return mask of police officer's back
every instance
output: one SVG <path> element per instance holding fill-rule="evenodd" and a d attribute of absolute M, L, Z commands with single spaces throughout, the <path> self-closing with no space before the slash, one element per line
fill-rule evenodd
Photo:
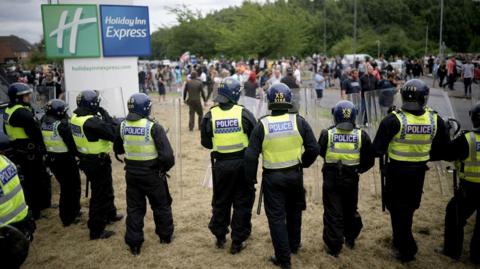
<path fill-rule="evenodd" d="M 275 256 L 270 259 L 276 265 L 286 269 L 291 267 L 290 254 L 297 252 L 301 244 L 301 225 L 302 211 L 306 208 L 305 195 L 303 184 L 303 168 L 308 167 L 314 162 L 318 155 L 318 146 L 312 130 L 308 123 L 300 115 L 287 113 L 292 106 L 292 95 L 290 89 L 285 84 L 279 83 L 271 86 L 268 93 L 269 109 L 272 110 L 272 114 L 262 118 L 253 131 L 245 155 L 247 180 L 256 178 L 258 159 L 261 152 L 263 159 L 263 174 L 262 187 L 265 199 L 265 209 L 269 224 Z"/>
<path fill-rule="evenodd" d="M 455 139 L 452 142 L 448 150 L 448 160 L 456 161 L 456 167 L 460 182 L 456 189 L 454 189 L 455 194 L 448 204 L 446 210 L 445 222 L 444 245 L 441 252 L 450 257 L 457 260 L 461 258 L 463 246 L 464 228 L 469 218 L 476 212 L 477 216 L 474 226 L 475 226 L 470 244 L 470 258 L 473 263 L 480 264 L 480 183 L 480 149 L 479 145 L 480 141 L 480 103 L 478 103 L 470 110 L 470 115 L 473 127 L 472 131 L 465 131 Z"/>
<path fill-rule="evenodd" d="M 166 173 L 174 166 L 174 155 L 165 131 L 162 126 L 150 118 L 152 103 L 148 96 L 143 93 L 136 93 L 131 96 L 128 102 L 129 113 L 117 130 L 118 138 L 115 144 L 115 154 L 125 154 L 125 164 L 127 188 L 127 212 L 125 242 L 130 248 L 131 253 L 135 256 L 139 255 L 144 240 L 143 233 L 143 226 L 146 209 L 146 202 L 145 197 L 147 197 L 151 206 L 156 227 L 155 231 L 160 239 L 160 243 L 168 244 L 171 242 L 174 228 L 171 205 L 172 201 L 168 187 Z"/>
<path fill-rule="evenodd" d="M 22 184 L 24 189 L 27 202 L 33 213 L 34 218 L 40 218 L 40 211 L 51 206 L 51 188 L 50 177 L 47 172 L 43 160 L 43 155 L 45 152 L 45 148 L 39 124 L 35 118 L 31 105 L 31 95 L 32 91 L 29 86 L 23 83 L 14 83 L 9 86 L 8 93 L 10 100 L 9 105 L 5 111 L 4 118 L 4 129 L 9 138 L 14 151 L 13 156 L 13 161 L 20 166 L 20 172 L 24 177 Z"/>
<path fill-rule="evenodd" d="M 337 256 L 342 248 L 344 238 L 348 247 L 353 248 L 356 240 L 363 226 L 361 218 L 357 210 L 359 173 L 363 173 L 369 170 L 374 164 L 374 156 L 370 139 L 367 133 L 355 127 L 355 122 L 357 114 L 357 108 L 349 101 L 339 101 L 332 110 L 335 125 L 326 130 L 323 130 L 319 138 L 320 154 L 324 159 L 323 174 L 324 231 L 323 237 L 328 253 L 333 256 Z"/>
<path fill-rule="evenodd" d="M 449 136 L 443 120 L 436 112 L 426 106 L 429 93 L 429 89 L 423 81 L 415 79 L 405 83 L 401 89 L 402 101 L 402 108 L 394 111 L 385 117 L 381 122 L 374 140 L 373 145 L 377 155 L 387 154 L 389 162 L 386 166 L 385 204 L 391 216 L 393 235 L 393 244 L 398 252 L 397 258 L 401 261 L 409 261 L 413 260 L 418 249 L 411 230 L 414 211 L 419 208 L 422 194 L 427 161 L 442 159 L 445 146 L 449 143 Z"/>
<path fill-rule="evenodd" d="M 17 171 L 15 164 L 2 154 L 0 154 L 0 173 L 2 176 L 2 180 L 0 180 L 0 252 L 2 256 L 2 268 L 19 268 L 28 256 L 29 245 L 33 238 L 33 234 L 36 228 L 35 223 L 29 210 L 29 208 L 25 200 L 24 194 Z M 3 151 L 4 145 L 0 145 Z"/>
<path fill-rule="evenodd" d="M 111 222 L 119 221 L 122 217 L 117 211 L 114 202 L 114 195 L 112 183 L 112 175 L 111 160 L 109 154 L 111 152 L 113 143 L 115 140 L 115 123 L 108 113 L 100 106 L 100 98 L 97 92 L 90 90 L 84 90 L 77 97 L 77 109 L 73 112 L 70 122 L 71 131 L 74 139 L 80 160 L 79 167 L 86 174 L 87 180 L 91 182 L 92 195 L 90 201 L 88 226 L 90 230 L 90 239 L 104 239 L 108 238 L 114 234 L 114 232 L 105 230 L 106 225 Z"/>
<path fill-rule="evenodd" d="M 81 182 L 76 159 L 77 151 L 75 143 L 72 136 L 67 114 L 68 106 L 63 100 L 53 99 L 48 102 L 45 109 L 45 115 L 42 119 L 41 128 L 47 154 L 47 163 L 60 185 L 60 203 L 59 207 L 60 213 L 60 217 L 64 226 L 68 226 L 73 223 L 78 223 L 80 211 Z"/>
<path fill-rule="evenodd" d="M 225 78 L 218 88 L 218 95 L 215 100 L 219 105 L 213 107 L 204 117 L 201 124 L 201 144 L 206 148 L 212 150 L 211 154 L 213 182 L 212 216 L 210 221 L 209 228 L 216 238 L 216 244 L 218 248 L 222 248 L 226 241 L 226 235 L 230 225 L 232 230 L 231 237 L 232 237 L 231 254 L 237 254 L 245 247 L 244 241 L 251 235 L 251 213 L 255 197 L 254 181 L 245 177 L 244 166 L 244 152 L 248 145 L 248 141 L 256 122 L 252 113 L 242 106 L 237 105 L 241 91 L 240 82 L 233 78 Z M 230 213 L 233 205 L 233 214 Z"/>

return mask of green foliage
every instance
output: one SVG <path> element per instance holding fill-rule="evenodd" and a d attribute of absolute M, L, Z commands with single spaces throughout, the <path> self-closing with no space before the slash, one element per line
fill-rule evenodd
<path fill-rule="evenodd" d="M 178 25 L 171 27 L 163 27 L 152 33 L 153 57 L 177 59 L 186 50 L 198 56 L 211 57 L 225 56 L 234 58 L 303 56 L 317 52 L 324 52 L 324 27 L 326 23 L 326 46 L 328 55 L 338 55 L 353 53 L 352 41 L 353 27 L 353 0 L 293 0 L 281 1 L 268 1 L 263 4 L 246 1 L 239 7 L 228 8 L 205 15 L 192 11 L 185 6 L 170 9 L 177 17 Z M 425 36 L 427 24 L 429 28 L 428 36 L 429 40 L 428 54 L 438 53 L 438 46 L 440 9 L 438 0 L 357 0 L 357 36 L 356 49 L 357 53 L 366 53 L 376 57 L 378 48 L 378 40 L 380 44 L 380 52 L 388 56 L 422 56 L 425 51 Z M 480 52 L 480 2 L 466 1 L 445 1 L 443 38 L 449 51 L 466 52 Z"/>

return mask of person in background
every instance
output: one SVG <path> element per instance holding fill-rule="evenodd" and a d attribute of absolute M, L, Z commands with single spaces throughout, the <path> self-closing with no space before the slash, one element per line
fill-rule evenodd
<path fill-rule="evenodd" d="M 196 71 L 192 71 L 190 75 L 190 79 L 185 85 L 183 96 L 183 100 L 189 107 L 189 131 L 193 131 L 195 123 L 195 114 L 199 115 L 198 116 L 198 128 L 200 128 L 201 121 L 203 117 L 203 111 L 201 99 L 206 103 L 206 98 L 203 89 L 203 83 L 198 79 L 198 75 Z"/>
<path fill-rule="evenodd" d="M 248 79 L 245 83 L 244 86 L 245 96 L 247 97 L 256 98 L 257 94 L 257 90 L 259 86 L 256 80 L 256 73 L 253 71 L 251 71 Z"/>
<path fill-rule="evenodd" d="M 452 56 L 447 62 L 447 79 L 448 87 L 450 90 L 454 90 L 454 85 L 456 78 L 456 61 L 455 56 Z"/>
<path fill-rule="evenodd" d="M 267 87 L 268 88 L 273 85 L 279 83 L 280 83 L 281 79 L 282 79 L 281 70 L 279 68 L 275 68 L 273 71 L 273 73 L 266 83 Z"/>
<path fill-rule="evenodd" d="M 360 94 L 362 90 L 362 89 L 359 78 L 359 73 L 357 69 L 353 69 L 350 73 L 350 78 L 348 78 L 344 81 L 341 92 L 341 98 L 343 99 L 347 99 L 347 95 L 356 94 Z M 353 101 L 355 100 L 349 100 L 355 103 L 360 100 Z"/>
<path fill-rule="evenodd" d="M 315 77 L 314 75 L 315 86 L 315 90 L 317 98 L 317 102 L 321 102 L 320 101 L 323 97 L 323 93 L 325 89 L 325 79 L 320 72 L 316 72 Z"/>
<path fill-rule="evenodd" d="M 445 85 L 448 83 L 444 83 L 444 81 L 447 75 L 447 68 L 445 62 L 446 61 L 442 61 L 439 66 L 437 70 L 437 75 L 439 79 L 439 87 L 445 88 Z"/>
<path fill-rule="evenodd" d="M 423 68 L 421 63 L 418 59 L 414 61 L 412 69 L 412 74 L 414 78 L 420 78 L 420 76 L 423 76 Z"/>
<path fill-rule="evenodd" d="M 470 99 L 472 95 L 472 81 L 474 77 L 474 66 L 471 61 L 472 60 L 468 59 L 465 64 L 462 65 L 462 70 L 461 77 L 464 83 L 465 98 L 469 97 Z"/>
<path fill-rule="evenodd" d="M 143 68 L 139 68 L 140 70 L 138 74 L 139 86 L 139 91 L 145 93 L 146 93 L 146 74 Z"/>
<path fill-rule="evenodd" d="M 57 99 L 62 95 L 63 91 L 60 83 L 56 82 L 54 78 L 54 73 L 52 72 L 48 72 L 46 75 L 45 79 L 43 80 L 41 85 L 47 87 L 52 87 L 55 91 L 55 98 L 57 98 Z M 47 94 L 47 96 L 46 97 L 50 98 L 50 96 L 48 92 L 43 92 L 40 94 Z"/>
<path fill-rule="evenodd" d="M 125 177 L 127 185 L 126 193 L 127 205 L 127 211 L 125 241 L 129 247 L 132 255 L 136 256 L 140 255 L 142 245 L 144 241 L 143 229 L 146 210 L 146 197 L 152 209 L 155 226 L 155 233 L 159 236 L 160 244 L 171 244 L 174 228 L 171 205 L 172 201 L 167 182 L 167 173 L 173 166 L 175 162 L 173 151 L 163 127 L 150 118 L 152 103 L 149 97 L 142 93 L 134 93 L 128 101 L 128 108 L 129 112 L 126 118 L 116 130 L 116 138 L 114 149 L 116 154 L 125 154 Z"/>
<path fill-rule="evenodd" d="M 300 108 L 300 98 L 301 100 L 300 93 L 300 87 L 297 83 L 297 81 L 295 77 L 294 76 L 294 72 L 292 68 L 288 67 L 286 71 L 286 76 L 283 77 L 280 81 L 280 83 L 282 83 L 286 85 L 290 88 L 292 95 L 292 108 L 288 111 L 291 113 L 298 113 Z"/>
<path fill-rule="evenodd" d="M 165 84 L 166 84 L 164 76 L 164 69 L 159 68 L 155 76 L 155 77 L 157 81 L 159 97 L 159 102 L 165 102 L 166 100 L 166 89 Z"/>
<path fill-rule="evenodd" d="M 301 85 L 302 81 L 301 77 L 301 73 L 300 69 L 299 64 L 295 64 L 294 73 L 295 74 L 293 74 L 296 79 L 297 84 L 300 85 Z"/>
<path fill-rule="evenodd" d="M 207 83 L 206 81 L 207 87 L 207 95 L 206 99 L 208 103 L 208 101 L 212 95 L 214 88 L 214 83 L 215 85 L 214 79 L 218 76 L 218 72 L 216 70 L 214 65 L 211 65 L 209 68 L 207 76 Z"/>

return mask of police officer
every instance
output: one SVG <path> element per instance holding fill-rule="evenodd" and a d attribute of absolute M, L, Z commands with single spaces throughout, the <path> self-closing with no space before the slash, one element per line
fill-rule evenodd
<path fill-rule="evenodd" d="M 47 153 L 47 163 L 60 185 L 60 202 L 59 206 L 60 218 L 65 227 L 70 225 L 79 221 L 80 209 L 81 183 L 76 159 L 77 151 L 72 135 L 68 120 L 67 112 L 68 108 L 67 104 L 63 100 L 53 99 L 48 102 L 45 109 L 45 115 L 42 119 L 41 127 L 44 141 Z"/>
<path fill-rule="evenodd" d="M 36 228 L 35 223 L 29 210 L 20 181 L 15 164 L 2 154 L 0 154 L 0 244 L 0 253 L 2 253 L 2 268 L 19 268 L 28 255 L 29 241 L 33 241 L 33 234 Z M 12 226 L 23 234 L 18 235 L 8 225 Z M 1 143 L 0 148 L 2 150 L 6 149 L 6 145 Z"/>
<path fill-rule="evenodd" d="M 244 167 L 244 154 L 250 135 L 254 128 L 256 121 L 252 113 L 242 106 L 237 105 L 241 91 L 241 84 L 235 78 L 224 78 L 218 89 L 218 95 L 214 101 L 219 105 L 212 107 L 202 120 L 201 125 L 201 144 L 208 149 L 212 149 L 211 155 L 212 165 L 213 185 L 212 216 L 208 227 L 216 237 L 216 246 L 222 249 L 226 241 L 226 235 L 229 231 L 228 226 L 231 226 L 232 234 L 231 254 L 239 253 L 245 246 L 244 242 L 251 234 L 251 213 L 255 197 L 254 181 L 245 178 Z M 230 213 L 233 205 L 233 214 Z"/>
<path fill-rule="evenodd" d="M 355 245 L 355 240 L 358 236 L 363 226 L 361 218 L 357 210 L 359 173 L 363 173 L 369 170 L 374 164 L 374 156 L 370 139 L 367 133 L 355 127 L 355 121 L 357 114 L 357 110 L 353 103 L 349 101 L 339 101 L 332 110 L 335 125 L 326 130 L 323 130 L 319 138 L 320 154 L 324 159 L 323 172 L 323 184 L 324 224 L 323 239 L 326 245 L 329 254 L 336 257 L 339 253 L 345 240 L 346 245 L 353 249 Z"/>
<path fill-rule="evenodd" d="M 442 149 L 449 143 L 449 136 L 443 120 L 431 109 L 427 109 L 426 105 L 429 93 L 429 89 L 422 80 L 414 79 L 404 84 L 401 89 L 402 107 L 386 116 L 381 122 L 374 140 L 373 145 L 377 156 L 387 154 L 389 162 L 386 166 L 385 204 L 390 213 L 393 233 L 393 248 L 398 251 L 396 258 L 404 263 L 413 260 L 417 251 L 417 246 L 412 233 L 412 225 L 414 212 L 420 205 L 427 163 L 429 161 L 443 159 Z"/>
<path fill-rule="evenodd" d="M 24 190 L 27 203 L 31 209 L 35 219 L 40 218 L 40 211 L 51 206 L 51 186 L 50 177 L 46 170 L 43 158 L 45 152 L 45 148 L 39 123 L 35 118 L 31 105 L 31 95 L 32 91 L 28 85 L 23 83 L 14 83 L 9 86 L 8 93 L 10 100 L 9 106 L 6 108 L 4 116 L 4 129 L 9 138 L 14 150 L 13 156 L 13 161 L 20 166 L 20 173 L 25 178 L 22 182 L 22 186 Z"/>
<path fill-rule="evenodd" d="M 480 171 L 480 165 L 478 161 L 480 158 L 480 148 L 477 146 L 480 141 L 480 103 L 477 103 L 470 112 L 471 119 L 474 129 L 471 131 L 467 131 L 452 141 L 449 153 L 449 159 L 454 160 L 458 160 L 456 164 L 460 179 L 460 183 L 455 195 L 448 204 L 446 210 L 443 254 L 458 260 L 461 256 L 463 247 L 464 227 L 469 217 L 477 212 L 475 226 L 470 244 L 470 258 L 473 263 L 480 264 Z"/>
<path fill-rule="evenodd" d="M 298 251 L 301 245 L 301 233 L 302 211 L 306 209 L 305 191 L 303 185 L 303 168 L 308 167 L 315 161 L 319 153 L 319 148 L 311 128 L 304 118 L 298 115 L 287 113 L 292 106 L 292 94 L 287 85 L 279 83 L 271 86 L 268 93 L 268 101 L 271 114 L 262 118 L 253 131 L 245 154 L 246 164 L 246 176 L 248 180 L 255 180 L 257 170 L 259 153 L 263 155 L 263 176 L 262 185 L 265 201 L 265 209 L 268 219 L 271 237 L 275 252 L 275 256 L 270 259 L 275 265 L 285 268 L 291 268 L 290 254 Z"/>
<path fill-rule="evenodd" d="M 70 121 L 70 125 L 73 137 L 80 159 L 79 168 L 83 170 L 88 180 L 91 184 L 91 197 L 89 207 L 89 214 L 88 227 L 90 231 L 90 237 L 92 240 L 99 239 L 105 239 L 112 236 L 115 232 L 104 230 L 107 224 L 121 220 L 123 216 L 117 213 L 117 210 L 114 204 L 114 193 L 112 183 L 112 175 L 111 160 L 109 154 L 112 149 L 112 144 L 115 140 L 115 123 L 108 113 L 100 106 L 100 98 L 97 92 L 90 90 L 84 90 L 77 97 L 77 104 L 78 108 L 74 111 Z"/>
<path fill-rule="evenodd" d="M 125 242 L 130 248 L 131 253 L 135 256 L 139 255 L 144 238 L 143 233 L 144 218 L 146 211 L 146 202 L 145 197 L 147 197 L 151 206 L 157 234 L 162 244 L 170 244 L 174 228 L 171 205 L 172 201 L 169 191 L 166 174 L 174 166 L 174 155 L 165 131 L 161 125 L 149 118 L 152 106 L 152 102 L 145 93 L 136 93 L 131 96 L 128 102 L 129 113 L 118 129 L 118 134 L 115 149 L 115 154 L 125 154 L 125 164 L 127 188 L 126 192 L 127 204 L 127 212 Z"/>

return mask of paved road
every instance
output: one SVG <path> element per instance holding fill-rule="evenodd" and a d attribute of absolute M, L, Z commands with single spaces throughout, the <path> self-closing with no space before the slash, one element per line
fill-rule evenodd
<path fill-rule="evenodd" d="M 464 85 L 462 81 L 457 81 L 454 85 L 454 90 L 450 91 L 447 87 L 445 90 L 438 88 L 438 83 L 437 81 L 436 86 L 431 89 L 438 92 L 443 90 L 449 97 L 453 110 L 455 114 L 455 118 L 461 123 L 462 129 L 471 129 L 472 127 L 469 115 L 469 111 L 473 103 L 472 99 L 468 99 L 464 98 Z M 478 96 L 480 95 L 480 86 L 477 84 L 472 84 L 472 95 L 474 96 L 473 100 L 478 100 Z M 428 86 L 432 86 L 433 81 L 431 77 L 423 77 L 422 79 L 426 82 Z"/>

